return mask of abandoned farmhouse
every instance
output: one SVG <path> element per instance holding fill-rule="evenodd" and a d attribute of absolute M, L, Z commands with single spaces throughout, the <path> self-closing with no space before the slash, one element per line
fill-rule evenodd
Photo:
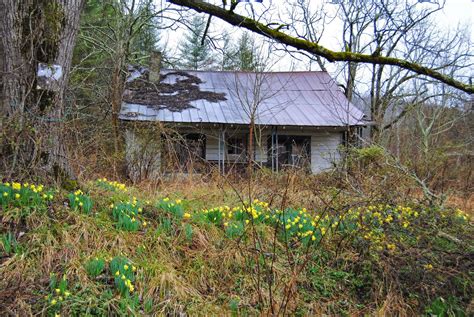
<path fill-rule="evenodd" d="M 290 167 L 306 168 L 314 174 L 332 167 L 339 157 L 339 146 L 347 141 L 347 131 L 357 131 L 366 124 L 363 113 L 348 101 L 333 79 L 325 72 L 316 71 L 296 72 L 261 72 L 153 70 L 153 65 L 149 69 L 131 66 L 119 118 L 124 125 L 128 170 L 132 179 L 155 178 L 173 169 L 179 168 L 184 172 L 196 172 L 208 165 L 217 166 L 222 173 L 248 166 L 249 158 L 258 166 L 270 168 L 275 171 Z M 163 133 L 172 129 L 173 133 Z"/>

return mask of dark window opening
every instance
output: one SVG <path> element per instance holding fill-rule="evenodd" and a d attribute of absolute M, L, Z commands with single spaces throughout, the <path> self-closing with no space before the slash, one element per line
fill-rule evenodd
<path fill-rule="evenodd" d="M 190 159 L 204 159 L 205 157 L 205 142 L 206 140 L 205 135 L 201 134 L 186 134 L 188 135 L 184 135 L 184 144 L 187 151 L 187 158 Z"/>
<path fill-rule="evenodd" d="M 248 139 L 248 135 L 244 135 L 240 134 L 241 135 L 230 135 L 226 137 L 225 148 L 226 158 L 225 156 L 226 161 L 234 163 L 242 163 L 247 162 Z"/>
<path fill-rule="evenodd" d="M 165 159 L 167 168 L 173 170 L 183 169 L 188 170 L 200 170 L 204 166 L 206 138 L 204 134 L 184 134 L 166 138 L 167 155 Z"/>
<path fill-rule="evenodd" d="M 233 155 L 239 155 L 244 153 L 246 145 L 245 146 L 245 141 L 244 137 L 231 137 L 227 139 L 227 153 Z"/>
<path fill-rule="evenodd" d="M 310 168 L 311 159 L 310 142 L 310 136 L 297 136 L 279 135 L 274 137 L 274 141 L 273 156 L 272 153 L 272 143 L 271 136 L 268 140 L 268 144 L 269 152 L 273 160 L 274 161 L 269 163 L 278 168 L 279 170 L 283 168 L 287 167 Z"/>
<path fill-rule="evenodd" d="M 342 137 L 341 144 L 344 148 L 353 147 L 360 147 L 361 145 L 362 129 L 362 127 L 352 127 L 342 132 Z"/>

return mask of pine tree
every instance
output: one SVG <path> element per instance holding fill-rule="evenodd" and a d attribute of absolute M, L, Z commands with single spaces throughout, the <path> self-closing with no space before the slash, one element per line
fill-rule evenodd
<path fill-rule="evenodd" d="M 156 18 L 154 13 L 156 10 L 153 3 L 153 0 L 147 0 L 139 3 L 139 7 L 135 15 L 140 18 L 139 22 L 136 27 L 135 33 L 136 35 L 132 38 L 130 51 L 131 51 L 135 59 L 140 63 L 147 60 L 151 53 L 153 51 L 158 49 L 159 35 L 158 29 L 156 27 L 159 23 Z"/>
<path fill-rule="evenodd" d="M 185 36 L 184 40 L 180 42 L 179 48 L 180 54 L 180 60 L 178 64 L 181 68 L 194 70 L 201 69 L 212 69 L 215 63 L 209 41 L 205 39 L 202 44 L 202 38 L 206 27 L 205 20 L 201 17 L 195 16 L 191 22 L 190 27 L 191 31 Z"/>
<path fill-rule="evenodd" d="M 237 47 L 237 53 L 236 51 L 237 59 L 237 69 L 244 71 L 253 71 L 257 70 L 258 66 L 258 53 L 256 48 L 254 39 L 245 31 L 238 40 Z"/>
<path fill-rule="evenodd" d="M 259 55 L 254 39 L 246 32 L 241 35 L 236 41 L 225 31 L 221 40 L 222 45 L 220 51 L 220 56 L 219 61 L 221 70 L 257 71 L 259 67 L 258 57 Z"/>
<path fill-rule="evenodd" d="M 223 43 L 221 51 L 222 51 L 221 56 L 221 65 L 220 69 L 223 70 L 234 70 L 238 69 L 237 64 L 237 60 L 238 52 L 233 42 L 231 37 L 228 32 L 223 33 L 222 42 Z"/>

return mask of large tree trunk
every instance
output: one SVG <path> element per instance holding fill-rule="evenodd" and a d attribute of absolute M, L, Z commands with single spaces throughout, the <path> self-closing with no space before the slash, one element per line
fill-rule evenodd
<path fill-rule="evenodd" d="M 74 173 L 69 162 L 65 145 L 64 134 L 65 129 L 64 124 L 65 96 L 76 38 L 78 31 L 80 19 L 80 14 L 83 8 L 84 0 L 58 0 L 59 8 L 58 13 L 63 16 L 63 20 L 61 21 L 63 25 L 62 29 L 58 31 L 57 52 L 56 56 L 54 56 L 55 51 L 51 51 L 52 63 L 62 67 L 63 73 L 58 82 L 59 89 L 55 94 L 52 105 L 50 103 L 50 110 L 47 115 L 49 119 L 48 127 L 50 138 L 46 148 L 48 155 L 48 170 L 54 172 L 56 176 L 63 176 L 73 177 Z"/>
<path fill-rule="evenodd" d="M 80 14 L 85 0 L 57 0 L 53 1 L 39 0 L 0 0 L 0 35 L 2 39 L 2 89 L 0 99 L 0 109 L 2 116 L 2 131 L 7 122 L 10 128 L 7 133 L 11 135 L 22 135 L 31 130 L 35 132 L 31 142 L 21 138 L 8 140 L 7 144 L 2 144 L 2 150 L 7 149 L 9 153 L 8 164 L 14 174 L 20 151 L 26 165 L 31 167 L 35 161 L 40 162 L 48 172 L 53 172 L 56 177 L 61 176 L 74 177 L 68 159 L 64 139 L 64 126 L 65 94 L 69 76 L 74 45 L 79 25 Z M 47 67 L 58 64 L 62 74 L 52 83 L 47 84 L 38 80 L 37 72 L 39 63 Z"/>

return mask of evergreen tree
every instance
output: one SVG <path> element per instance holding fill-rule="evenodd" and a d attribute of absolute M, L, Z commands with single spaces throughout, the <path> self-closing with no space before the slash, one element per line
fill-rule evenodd
<path fill-rule="evenodd" d="M 258 54 L 255 43 L 254 39 L 245 31 L 238 40 L 237 47 L 237 53 L 236 51 L 237 59 L 237 69 L 244 71 L 254 71 L 258 69 Z"/>
<path fill-rule="evenodd" d="M 223 43 L 222 47 L 221 60 L 221 70 L 234 70 L 238 69 L 237 64 L 237 58 L 238 52 L 236 48 L 234 42 L 233 44 L 232 39 L 228 32 L 225 31 L 223 35 L 222 41 Z"/>
<path fill-rule="evenodd" d="M 245 32 L 234 42 L 228 33 L 224 33 L 222 40 L 221 56 L 220 61 L 220 69 L 223 70 L 257 71 L 259 65 L 258 60 L 258 54 L 254 39 L 249 34 Z"/>
<path fill-rule="evenodd" d="M 139 7 L 135 16 L 140 19 L 134 31 L 136 35 L 132 37 L 130 50 L 133 54 L 135 60 L 139 63 L 145 62 L 146 64 L 147 58 L 151 52 L 158 49 L 159 35 L 158 29 L 155 26 L 159 24 L 154 13 L 156 10 L 152 0 L 147 0 L 139 3 Z"/>
<path fill-rule="evenodd" d="M 206 39 L 202 41 L 206 25 L 205 20 L 199 16 L 195 16 L 190 24 L 191 31 L 185 36 L 184 40 L 180 42 L 179 46 L 180 56 L 180 60 L 178 64 L 181 68 L 194 70 L 201 69 L 212 69 L 215 63 L 209 41 Z"/>

